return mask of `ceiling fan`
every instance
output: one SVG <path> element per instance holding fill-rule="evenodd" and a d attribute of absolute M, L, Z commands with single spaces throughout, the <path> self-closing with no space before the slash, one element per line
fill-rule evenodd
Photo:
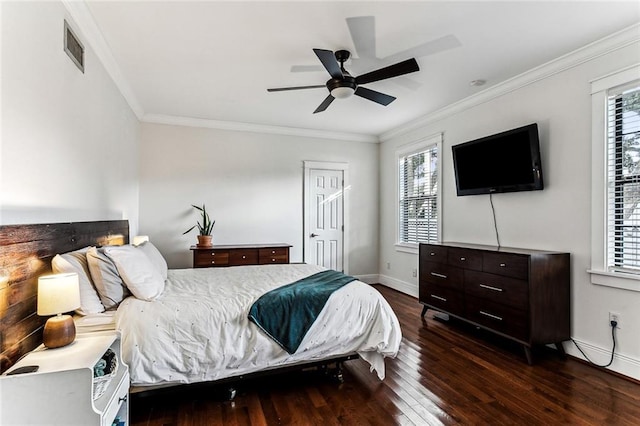
<path fill-rule="evenodd" d="M 419 71 L 419 67 L 414 57 L 410 59 L 354 77 L 344 68 L 344 63 L 350 56 L 350 52 L 345 50 L 332 51 L 321 49 L 312 49 L 332 78 L 323 85 L 317 85 L 275 88 L 267 89 L 268 92 L 321 88 L 326 87 L 330 93 L 316 109 L 313 114 L 324 111 L 337 98 L 341 99 L 356 95 L 385 106 L 394 101 L 395 97 L 363 87 L 360 85 L 391 78 Z"/>

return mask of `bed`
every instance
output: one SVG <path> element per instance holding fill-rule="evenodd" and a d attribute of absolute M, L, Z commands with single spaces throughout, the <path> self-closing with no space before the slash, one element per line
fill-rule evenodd
<path fill-rule="evenodd" d="M 248 318 L 249 308 L 261 295 L 324 269 L 313 265 L 298 264 L 167 270 L 162 271 L 164 259 L 159 259 L 157 255 L 146 258 L 163 274 L 161 289 L 124 285 L 119 289 L 121 300 L 117 300 L 103 313 L 96 307 L 110 305 L 113 299 L 88 298 L 81 279 L 81 297 L 84 301 L 76 320 L 78 333 L 115 329 L 121 332 L 123 359 L 130 367 L 133 390 L 143 390 L 188 383 L 217 382 L 267 372 L 327 363 L 352 358 L 357 355 L 368 363 L 380 379 L 384 378 L 384 358 L 396 356 L 400 344 L 401 333 L 397 318 L 384 298 L 372 287 L 358 280 L 352 281 L 332 293 L 294 353 L 289 353 Z M 124 244 L 122 252 L 139 251 L 128 244 L 128 233 L 120 233 L 118 239 L 105 238 L 105 228 L 113 224 L 101 222 L 102 226 L 96 236 L 91 232 L 80 239 L 74 226 L 72 236 L 54 237 L 73 240 L 67 244 L 48 244 L 45 252 L 39 252 L 40 258 L 50 263 L 54 254 L 74 255 L 79 262 L 86 256 L 87 242 L 98 246 L 115 242 Z M 57 232 L 57 225 L 33 225 L 46 227 L 45 232 Z M 121 275 L 124 282 L 136 273 L 121 274 L 116 266 L 116 275 Z M 127 255 L 122 257 L 132 265 L 139 265 Z M 91 278 L 93 271 L 84 266 L 85 274 Z M 115 221 L 120 231 L 125 221 Z M 39 274 L 48 269 L 40 267 Z M 35 277 L 24 277 L 27 282 Z"/>

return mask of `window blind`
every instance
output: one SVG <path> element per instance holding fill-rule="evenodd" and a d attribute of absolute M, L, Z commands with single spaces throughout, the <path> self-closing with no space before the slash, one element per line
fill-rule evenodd
<path fill-rule="evenodd" d="M 609 270 L 625 271 L 640 274 L 640 80 L 631 84 L 608 91 L 607 120 L 607 260 Z"/>
<path fill-rule="evenodd" d="M 399 157 L 399 238 L 401 243 L 433 243 L 438 241 L 438 199 L 437 195 L 438 187 L 438 145 L 432 145 L 421 151 Z"/>

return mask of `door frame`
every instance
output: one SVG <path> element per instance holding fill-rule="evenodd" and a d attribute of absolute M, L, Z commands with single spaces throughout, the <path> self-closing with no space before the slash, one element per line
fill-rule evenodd
<path fill-rule="evenodd" d="M 308 248 L 310 241 L 309 208 L 310 204 L 309 195 L 311 192 L 310 188 L 311 174 L 311 170 L 336 170 L 341 171 L 343 176 L 342 209 L 342 221 L 343 225 L 342 236 L 342 262 L 344 273 L 348 275 L 349 267 L 348 257 L 349 239 L 349 201 L 350 195 L 349 172 L 348 174 L 349 167 L 348 163 L 336 162 L 313 161 L 305 160 L 303 162 L 304 169 L 303 190 L 303 261 L 308 262 L 307 257 L 310 251 Z"/>

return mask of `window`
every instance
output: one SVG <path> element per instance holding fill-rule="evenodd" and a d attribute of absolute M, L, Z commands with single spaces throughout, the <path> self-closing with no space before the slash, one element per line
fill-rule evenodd
<path fill-rule="evenodd" d="M 441 136 L 439 135 L 406 148 L 398 153 L 398 192 L 399 196 L 398 217 L 398 246 L 416 247 L 419 242 L 438 242 L 440 235 L 440 170 L 439 161 Z"/>
<path fill-rule="evenodd" d="M 590 276 L 593 284 L 640 292 L 640 108 L 640 65 L 633 65 L 591 81 L 592 117 L 592 169 L 591 192 L 592 196 L 591 259 Z"/>
<path fill-rule="evenodd" d="M 608 90 L 607 103 L 607 257 L 607 266 L 609 271 L 621 271 L 635 273 L 640 273 L 640 82 L 636 81 L 632 84 Z"/>

